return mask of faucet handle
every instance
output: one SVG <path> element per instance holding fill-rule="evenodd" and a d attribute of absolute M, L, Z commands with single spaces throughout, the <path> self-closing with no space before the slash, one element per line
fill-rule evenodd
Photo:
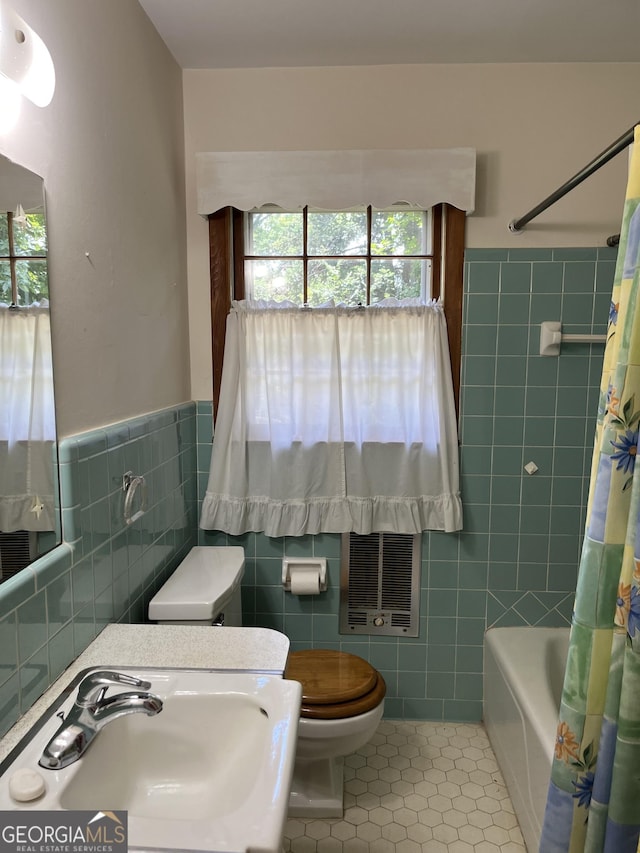
<path fill-rule="evenodd" d="M 91 673 L 82 680 L 78 688 L 78 693 L 75 704 L 81 707 L 88 707 L 101 701 L 110 685 L 127 685 L 146 690 L 150 687 L 152 683 L 130 675 L 109 670 L 100 670 Z"/>

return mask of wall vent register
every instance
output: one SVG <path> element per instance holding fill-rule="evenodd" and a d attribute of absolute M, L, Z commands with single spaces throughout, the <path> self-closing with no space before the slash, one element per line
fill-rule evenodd
<path fill-rule="evenodd" d="M 31 563 L 35 557 L 37 552 L 35 547 L 36 534 L 25 530 L 19 530 L 11 532 L 0 532 L 0 580 L 6 580 L 16 574 Z"/>
<path fill-rule="evenodd" d="M 416 637 L 419 633 L 419 610 L 421 534 L 372 533 L 365 535 L 346 533 L 342 535 L 341 558 L 340 607 L 340 634 L 392 635 Z"/>

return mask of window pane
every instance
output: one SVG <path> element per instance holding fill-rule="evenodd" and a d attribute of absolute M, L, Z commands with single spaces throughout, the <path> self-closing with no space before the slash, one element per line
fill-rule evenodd
<path fill-rule="evenodd" d="M 24 261 L 16 260 L 16 274 L 18 293 L 18 303 L 21 305 L 28 305 L 34 302 L 39 302 L 43 299 L 49 299 L 47 269 L 47 264 L 46 260 L 32 260 Z"/>
<path fill-rule="evenodd" d="M 2 213 L 0 216 L 0 255 L 5 256 L 9 256 L 8 229 L 8 217 L 6 213 Z"/>
<path fill-rule="evenodd" d="M 429 229 L 427 227 L 427 213 L 420 211 L 377 211 L 372 214 L 372 255 L 418 255 L 430 253 Z"/>
<path fill-rule="evenodd" d="M 399 258 L 391 260 L 372 260 L 371 269 L 371 303 L 377 302 L 390 297 L 394 297 L 398 299 L 420 297 L 427 299 L 431 298 L 431 260 L 404 260 Z"/>
<path fill-rule="evenodd" d="M 302 261 L 295 261 L 276 259 L 272 260 L 245 261 L 245 286 L 247 298 L 283 301 L 287 299 L 301 305 L 303 301 L 303 266 Z"/>
<path fill-rule="evenodd" d="M 367 223 L 366 212 L 356 212 L 317 213 L 308 213 L 308 255 L 365 255 L 367 250 Z"/>
<path fill-rule="evenodd" d="M 309 261 L 308 268 L 308 304 L 317 306 L 332 299 L 339 303 L 343 302 L 351 305 L 366 304 L 366 262 L 361 260 L 319 260 Z"/>
<path fill-rule="evenodd" d="M 301 213 L 261 213 L 248 214 L 247 254 L 272 256 L 301 255 L 303 250 L 303 218 Z"/>
<path fill-rule="evenodd" d="M 14 251 L 16 255 L 30 255 L 28 256 L 40 255 L 45 256 L 47 251 L 45 222 L 43 214 L 27 214 L 27 219 L 26 223 L 14 224 L 13 232 L 14 246 Z"/>
<path fill-rule="evenodd" d="M 11 286 L 10 265 L 9 261 L 4 261 L 0 260 L 0 302 L 6 303 L 10 304 L 12 300 L 11 295 Z"/>

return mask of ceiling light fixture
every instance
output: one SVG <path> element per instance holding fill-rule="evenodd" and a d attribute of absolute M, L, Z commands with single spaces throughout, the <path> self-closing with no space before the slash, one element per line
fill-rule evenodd
<path fill-rule="evenodd" d="M 45 44 L 37 34 L 13 9 L 6 0 L 0 0 L 0 76 L 13 84 L 21 94 L 40 107 L 46 107 L 51 101 L 55 87 L 55 71 L 51 56 Z"/>

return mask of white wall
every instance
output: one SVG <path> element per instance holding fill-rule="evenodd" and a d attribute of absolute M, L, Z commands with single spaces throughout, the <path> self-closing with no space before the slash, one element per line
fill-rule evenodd
<path fill-rule="evenodd" d="M 135 0 L 10 0 L 15 9 L 45 41 L 54 60 L 57 80 L 53 102 L 42 110 L 25 101 L 17 127 L 0 138 L 0 152 L 44 177 L 49 231 L 54 361 L 59 433 L 61 437 L 190 399 L 186 262 L 182 77 L 180 69 Z"/>
<path fill-rule="evenodd" d="M 193 70 L 184 71 L 185 136 L 191 365 L 191 387 L 193 399 L 211 399 L 207 223 L 196 214 L 195 153 L 199 151 L 249 150 L 476 147 L 478 154 L 477 208 L 468 221 L 467 242 L 468 247 L 604 246 L 608 236 L 619 232 L 626 177 L 626 154 L 621 154 L 515 236 L 506 227 L 569 179 L 636 122 L 638 63 L 599 64 L 424 65 L 277 69 Z"/>

